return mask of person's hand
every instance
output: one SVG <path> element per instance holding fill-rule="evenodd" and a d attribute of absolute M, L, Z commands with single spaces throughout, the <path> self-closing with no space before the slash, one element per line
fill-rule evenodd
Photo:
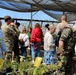
<path fill-rule="evenodd" d="M 58 47 L 56 47 L 56 53 L 59 54 L 60 52 Z"/>
<path fill-rule="evenodd" d="M 27 50 L 30 50 L 30 47 L 28 47 Z"/>
<path fill-rule="evenodd" d="M 60 51 L 60 56 L 63 56 L 64 55 L 64 51 Z"/>
<path fill-rule="evenodd" d="M 44 47 L 45 46 L 41 45 L 41 49 L 44 49 Z"/>
<path fill-rule="evenodd" d="M 32 45 L 32 42 L 30 42 L 30 45 Z"/>
<path fill-rule="evenodd" d="M 7 53 L 8 52 L 3 52 L 3 55 L 6 55 Z"/>

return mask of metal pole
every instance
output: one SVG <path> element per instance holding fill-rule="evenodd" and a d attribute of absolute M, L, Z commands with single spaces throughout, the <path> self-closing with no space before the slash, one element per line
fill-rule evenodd
<path fill-rule="evenodd" d="M 41 22 L 41 28 L 43 23 L 44 22 Z"/>
<path fill-rule="evenodd" d="M 32 16 L 33 12 L 31 12 L 31 28 L 32 26 L 32 21 L 33 17 Z M 32 4 L 31 7 L 32 9 Z"/>
<path fill-rule="evenodd" d="M 63 16 L 65 14 L 63 11 Z"/>

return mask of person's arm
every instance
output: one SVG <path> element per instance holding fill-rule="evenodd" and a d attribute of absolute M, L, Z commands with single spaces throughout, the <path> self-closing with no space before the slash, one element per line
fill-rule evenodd
<path fill-rule="evenodd" d="M 0 43 L 0 44 L 2 51 L 7 52 L 6 46 L 4 40 L 3 33 L 1 32 L 0 38 L 2 39 Z"/>
<path fill-rule="evenodd" d="M 59 48 L 63 48 L 64 47 L 64 43 L 61 39 L 59 42 Z"/>
<path fill-rule="evenodd" d="M 1 46 L 2 51 L 7 52 L 6 46 L 4 41 L 2 41 Z"/>
<path fill-rule="evenodd" d="M 42 29 L 41 28 L 42 39 L 43 41 L 43 35 L 44 37 L 43 33 Z"/>
<path fill-rule="evenodd" d="M 8 27 L 8 29 L 7 33 L 13 37 L 17 36 L 16 32 L 10 27 Z"/>
<path fill-rule="evenodd" d="M 30 48 L 29 38 L 27 35 L 27 44 Z"/>
<path fill-rule="evenodd" d="M 22 38 L 21 33 L 19 36 L 19 40 Z"/>
<path fill-rule="evenodd" d="M 70 29 L 64 29 L 61 35 L 59 42 L 59 48 L 64 48 L 64 42 L 68 37 L 71 32 Z"/>
<path fill-rule="evenodd" d="M 32 42 L 30 43 L 32 43 L 36 41 L 35 38 L 36 38 L 35 33 L 35 29 L 32 30 L 30 41 Z"/>

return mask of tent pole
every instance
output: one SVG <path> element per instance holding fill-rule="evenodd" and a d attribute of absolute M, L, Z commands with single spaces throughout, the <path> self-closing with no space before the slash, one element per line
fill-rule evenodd
<path fill-rule="evenodd" d="M 63 14 L 64 16 L 64 11 Z"/>
<path fill-rule="evenodd" d="M 41 28 L 43 23 L 44 22 L 41 22 Z"/>
<path fill-rule="evenodd" d="M 16 21 L 17 23 L 17 20 Z"/>
<path fill-rule="evenodd" d="M 32 11 L 31 13 L 31 28 L 32 26 Z M 32 9 L 32 4 L 31 7 Z"/>
<path fill-rule="evenodd" d="M 32 26 L 32 11 L 31 13 L 31 28 Z"/>

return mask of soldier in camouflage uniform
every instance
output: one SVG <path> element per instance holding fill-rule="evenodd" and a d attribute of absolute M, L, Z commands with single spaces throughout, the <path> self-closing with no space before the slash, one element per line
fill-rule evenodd
<path fill-rule="evenodd" d="M 61 20 L 60 24 L 59 22 L 56 28 L 56 33 L 57 35 L 59 31 L 65 27 L 70 27 L 70 26 L 67 21 L 67 15 L 62 15 Z"/>
<path fill-rule="evenodd" d="M 12 28 L 15 32 L 17 36 L 15 36 L 14 44 L 13 51 L 13 58 L 12 58 L 14 61 L 14 57 L 20 58 L 19 57 L 19 40 L 18 39 L 20 32 L 18 28 L 16 28 L 16 25 L 15 25 L 13 20 L 12 19 L 11 26 Z M 18 24 L 19 27 L 20 23 L 18 22 L 15 23 Z"/>
<path fill-rule="evenodd" d="M 5 23 L 6 24 L 2 25 L 2 30 L 4 37 L 4 39 L 8 52 L 11 52 L 13 49 L 14 45 L 14 41 L 16 34 L 10 26 L 11 21 L 11 17 L 9 16 L 5 16 L 4 19 Z"/>
<path fill-rule="evenodd" d="M 65 72 L 65 75 L 72 75 L 72 61 L 74 50 L 75 45 L 73 37 L 73 29 L 71 28 L 65 28 L 62 33 L 59 41 L 59 48 L 63 48 L 64 50 L 64 54 L 66 58 Z M 63 52 L 62 51 L 62 53 L 63 53 Z"/>

